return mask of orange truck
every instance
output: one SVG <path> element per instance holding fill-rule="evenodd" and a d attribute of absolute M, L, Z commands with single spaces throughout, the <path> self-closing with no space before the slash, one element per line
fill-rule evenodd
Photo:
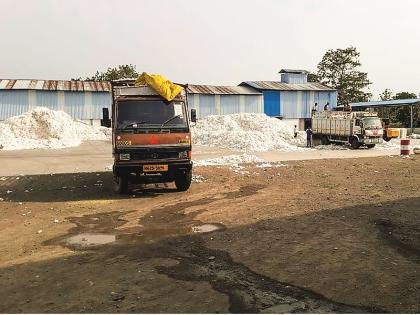
<path fill-rule="evenodd" d="M 176 188 L 180 191 L 186 191 L 190 187 L 192 179 L 192 168 L 191 153 L 192 147 L 190 127 L 190 121 L 196 122 L 196 113 L 194 109 L 188 112 L 187 94 L 184 88 L 172 101 L 167 101 L 148 86 L 135 86 L 135 80 L 120 80 L 112 82 L 112 108 L 111 119 L 109 119 L 109 113 L 104 109 L 103 124 L 110 123 L 112 130 L 112 151 L 114 160 L 113 171 L 116 192 L 123 194 L 129 192 L 129 185 L 136 184 L 175 182 Z"/>

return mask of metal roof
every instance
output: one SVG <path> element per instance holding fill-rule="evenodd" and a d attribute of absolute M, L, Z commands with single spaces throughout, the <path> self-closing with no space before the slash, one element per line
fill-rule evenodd
<path fill-rule="evenodd" d="M 297 84 L 285 83 L 277 81 L 247 81 L 240 84 L 241 85 L 247 85 L 259 90 L 269 90 L 292 91 L 336 91 L 332 88 L 319 83 L 305 83 Z"/>
<path fill-rule="evenodd" d="M 379 101 L 361 102 L 355 103 L 351 103 L 352 108 L 361 107 L 373 107 L 394 106 L 415 105 L 420 104 L 420 98 L 415 98 L 417 99 L 399 99 L 395 100 Z"/>
<path fill-rule="evenodd" d="M 310 72 L 306 70 L 292 69 L 282 69 L 278 72 L 281 73 L 288 73 L 303 74 L 301 73 L 307 74 Z"/>
<path fill-rule="evenodd" d="M 249 87 L 243 86 L 222 86 L 200 85 L 195 85 L 187 84 L 187 92 L 191 94 L 201 94 L 224 95 L 238 95 L 242 94 L 253 95 L 261 95 L 261 92 Z"/>
<path fill-rule="evenodd" d="M 47 80 L 42 80 L 20 79 L 17 80 L 13 79 L 0 79 L 0 90 L 39 90 L 62 91 L 80 91 L 103 92 L 111 92 L 111 86 L 109 82 L 105 81 L 81 81 Z"/>

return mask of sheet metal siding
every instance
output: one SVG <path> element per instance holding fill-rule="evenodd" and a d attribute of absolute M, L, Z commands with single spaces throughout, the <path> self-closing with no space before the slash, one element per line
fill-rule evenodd
<path fill-rule="evenodd" d="M 85 119 L 88 117 L 85 117 L 84 112 L 86 106 L 85 105 L 85 93 L 81 92 L 64 92 L 64 106 L 63 110 L 75 119 Z"/>
<path fill-rule="evenodd" d="M 19 115 L 35 107 L 40 106 L 46 107 L 55 110 L 63 110 L 75 119 L 93 119 L 98 120 L 102 118 L 102 108 L 106 107 L 110 109 L 112 101 L 110 92 L 85 92 L 30 90 L 0 90 L 0 120 L 4 120 L 13 116 Z"/>
<path fill-rule="evenodd" d="M 14 91 L 0 90 L 0 120 L 3 120 L 13 116 L 19 115 L 25 112 L 29 109 L 29 98 L 28 91 Z"/>
<path fill-rule="evenodd" d="M 52 91 L 56 90 L 65 91 L 86 91 L 111 92 L 111 86 L 110 82 L 104 81 L 76 81 L 54 80 L 47 80 L 25 79 L 0 79 L 0 89 L 27 90 L 47 90 Z"/>
<path fill-rule="evenodd" d="M 199 95 L 199 118 L 203 118 L 209 115 L 215 115 L 217 114 L 216 110 L 215 97 L 214 95 Z"/>
<path fill-rule="evenodd" d="M 240 96 L 236 95 L 221 95 L 220 98 L 220 114 L 224 115 L 227 114 L 231 114 L 240 113 Z"/>
<path fill-rule="evenodd" d="M 300 118 L 302 114 L 302 113 L 298 112 L 298 93 L 296 92 L 290 92 L 282 91 L 280 96 L 281 102 L 282 116 L 286 118 Z"/>
<path fill-rule="evenodd" d="M 193 85 L 189 84 L 187 88 L 187 94 L 206 94 L 210 95 L 214 94 L 215 95 L 243 95 L 247 94 L 252 95 L 260 95 L 262 93 L 250 87 L 246 86 L 222 86 L 200 85 Z"/>
<path fill-rule="evenodd" d="M 36 94 L 36 105 L 49 108 L 53 110 L 58 110 L 58 93 L 54 91 L 37 91 Z"/>
<path fill-rule="evenodd" d="M 336 91 L 332 88 L 319 83 L 311 82 L 310 83 L 294 84 L 285 83 L 277 81 L 248 81 L 240 83 L 243 86 L 250 86 L 256 89 L 261 91 L 268 90 L 291 91 Z"/>
<path fill-rule="evenodd" d="M 102 119 L 102 108 L 107 107 L 111 112 L 112 96 L 110 93 L 104 92 L 97 92 L 95 93 L 91 93 L 91 106 L 92 108 L 91 113 L 91 117 L 87 117 L 86 119 Z"/>
<path fill-rule="evenodd" d="M 285 83 L 294 84 L 303 84 L 307 83 L 307 74 L 286 73 L 285 73 L 282 73 L 281 76 L 281 82 Z"/>
<path fill-rule="evenodd" d="M 280 102 L 280 92 L 278 91 L 263 91 L 264 99 L 264 113 L 269 116 L 279 116 L 281 115 Z"/>
<path fill-rule="evenodd" d="M 259 98 L 262 98 L 259 96 L 248 95 L 243 97 L 245 97 L 245 105 L 244 112 L 247 113 L 258 113 L 260 112 L 259 103 Z"/>

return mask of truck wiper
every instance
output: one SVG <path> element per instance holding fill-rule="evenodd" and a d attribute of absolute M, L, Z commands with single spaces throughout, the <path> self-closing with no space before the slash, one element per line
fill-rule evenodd
<path fill-rule="evenodd" d="M 179 115 L 174 116 L 170 118 L 161 124 L 160 128 L 162 129 L 164 126 L 164 125 L 168 123 L 176 118 L 178 118 L 182 115 L 179 114 Z"/>
<path fill-rule="evenodd" d="M 147 123 L 145 121 L 141 121 L 139 122 L 134 122 L 126 124 L 125 125 L 121 127 L 121 129 L 125 129 L 129 127 L 132 127 L 134 125 Z"/>

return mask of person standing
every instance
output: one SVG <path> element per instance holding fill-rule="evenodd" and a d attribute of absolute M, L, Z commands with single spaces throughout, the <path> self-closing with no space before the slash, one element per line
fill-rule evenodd
<path fill-rule="evenodd" d="M 294 125 L 294 138 L 297 138 L 298 133 L 297 129 L 297 125 Z"/>
<path fill-rule="evenodd" d="M 324 107 L 324 111 L 328 111 L 329 109 L 329 102 L 327 102 Z"/>
<path fill-rule="evenodd" d="M 312 109 L 312 114 L 318 111 L 318 105 L 319 104 L 315 103 Z"/>
<path fill-rule="evenodd" d="M 306 129 L 307 141 L 307 147 L 312 147 L 312 139 L 313 133 L 311 127 L 309 127 Z"/>

